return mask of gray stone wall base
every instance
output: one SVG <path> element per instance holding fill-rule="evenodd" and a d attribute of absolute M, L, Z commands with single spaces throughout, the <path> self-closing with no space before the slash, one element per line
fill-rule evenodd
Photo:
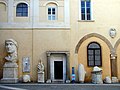
<path fill-rule="evenodd" d="M 2 78 L 0 82 L 3 83 L 18 83 L 18 78 L 3 78 L 3 80 Z"/>

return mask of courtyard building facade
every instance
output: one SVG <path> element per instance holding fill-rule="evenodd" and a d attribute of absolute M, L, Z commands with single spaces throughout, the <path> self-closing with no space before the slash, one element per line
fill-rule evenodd
<path fill-rule="evenodd" d="M 6 53 L 5 48 L 5 39 L 13 39 L 17 41 L 18 45 L 18 58 L 17 62 L 18 66 L 18 76 L 19 80 L 24 75 L 30 75 L 31 81 L 36 82 L 38 78 L 37 73 L 37 66 L 40 60 L 42 61 L 45 67 L 45 80 L 60 81 L 64 82 L 67 80 L 71 80 L 72 68 L 74 66 L 75 77 L 75 81 L 78 81 L 78 68 L 79 64 L 83 64 L 86 72 L 85 78 L 85 82 L 91 82 L 93 66 L 97 66 L 102 68 L 102 79 L 108 76 L 113 77 L 117 77 L 120 81 L 120 22 L 120 12 L 119 14 L 120 6 L 120 0 L 80 0 L 0 0 L 0 80 L 3 76 L 3 65 L 4 67 Z M 24 66 L 28 64 L 28 68 L 26 70 Z"/>

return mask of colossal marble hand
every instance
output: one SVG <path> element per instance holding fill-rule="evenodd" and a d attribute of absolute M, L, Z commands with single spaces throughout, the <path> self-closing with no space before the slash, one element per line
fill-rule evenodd
<path fill-rule="evenodd" d="M 44 72 L 44 66 L 42 62 L 41 63 L 41 59 L 38 65 L 38 72 Z"/>
<path fill-rule="evenodd" d="M 12 62 L 16 62 L 17 60 L 17 46 L 18 46 L 16 41 L 12 39 L 7 39 L 6 41 L 5 39 L 5 44 L 6 50 L 8 54 L 5 58 L 7 61 Z"/>

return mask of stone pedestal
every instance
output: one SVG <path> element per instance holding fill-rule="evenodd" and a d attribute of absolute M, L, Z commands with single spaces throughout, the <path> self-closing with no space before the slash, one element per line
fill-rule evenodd
<path fill-rule="evenodd" d="M 45 82 L 44 77 L 44 72 L 38 72 L 38 82 L 40 83 L 44 83 Z"/>
<path fill-rule="evenodd" d="M 92 74 L 92 83 L 97 84 L 102 84 L 103 83 L 102 78 L 102 71 L 93 71 Z"/>
<path fill-rule="evenodd" d="M 18 67 L 17 63 L 10 62 L 6 62 L 4 65 L 3 70 L 3 78 L 1 80 L 2 83 L 17 83 L 18 81 Z"/>

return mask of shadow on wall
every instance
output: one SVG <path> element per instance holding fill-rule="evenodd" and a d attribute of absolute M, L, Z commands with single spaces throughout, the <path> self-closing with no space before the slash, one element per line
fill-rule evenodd
<path fill-rule="evenodd" d="M 0 48 L 1 46 L 0 51 L 0 79 L 4 78 L 3 77 L 3 68 L 5 61 L 5 59 L 4 59 L 6 55 L 6 50 L 5 49 L 4 42 L 0 44 Z"/>
<path fill-rule="evenodd" d="M 0 56 L 0 79 L 3 78 L 3 66 L 5 62 L 4 58 L 1 58 Z"/>

